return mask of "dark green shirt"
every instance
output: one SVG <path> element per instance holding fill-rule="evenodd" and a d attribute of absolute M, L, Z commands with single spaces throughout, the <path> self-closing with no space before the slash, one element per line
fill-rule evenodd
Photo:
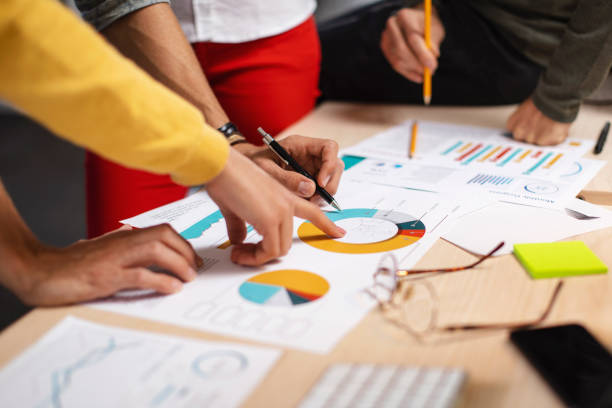
<path fill-rule="evenodd" d="M 515 48 L 544 69 L 533 95 L 534 104 L 548 117 L 561 122 L 571 122 L 575 119 L 582 101 L 599 87 L 609 74 L 612 66 L 612 0 L 470 0 L 474 9 L 495 26 L 499 31 Z"/>

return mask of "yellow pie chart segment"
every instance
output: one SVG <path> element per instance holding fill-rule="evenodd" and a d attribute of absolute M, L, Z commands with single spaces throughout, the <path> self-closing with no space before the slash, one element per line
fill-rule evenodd
<path fill-rule="evenodd" d="M 327 280 L 320 276 L 310 272 L 298 270 L 277 270 L 256 275 L 241 284 L 238 290 L 241 297 L 246 300 L 264 306 L 271 306 L 292 307 L 307 304 L 315 301 L 323 297 L 329 291 L 330 286 Z"/>
<path fill-rule="evenodd" d="M 395 211 L 389 210 L 365 209 L 349 209 L 338 212 L 327 213 L 327 216 L 334 222 L 344 219 L 351 218 L 373 218 L 382 219 L 394 223 L 397 227 L 398 231 L 396 235 L 386 240 L 377 242 L 367 243 L 350 243 L 338 241 L 331 238 L 310 222 L 305 222 L 300 225 L 298 229 L 298 237 L 304 242 L 309 245 L 319 249 L 331 252 L 351 254 L 364 254 L 390 251 L 402 248 L 411 245 L 421 239 L 425 234 L 425 227 L 423 223 L 412 216 Z"/>

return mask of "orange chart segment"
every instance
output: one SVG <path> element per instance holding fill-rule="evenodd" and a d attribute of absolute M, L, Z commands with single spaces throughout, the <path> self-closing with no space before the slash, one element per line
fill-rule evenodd
<path fill-rule="evenodd" d="M 280 270 L 260 274 L 252 277 L 239 286 L 239 293 L 244 299 L 254 303 L 269 306 L 294 306 L 312 302 L 322 297 L 328 292 L 330 287 L 328 282 L 322 277 L 313 273 L 299 270 Z"/>
<path fill-rule="evenodd" d="M 342 242 L 329 237 L 310 222 L 305 222 L 298 227 L 298 237 L 304 242 L 309 245 L 319 249 L 331 252 L 353 254 L 365 254 L 390 251 L 408 246 L 416 242 L 425 235 L 426 229 L 424 224 L 416 218 L 398 211 L 390 210 L 366 209 L 347 209 L 339 212 L 331 212 L 326 214 L 330 219 L 335 222 L 345 219 L 352 218 L 375 218 L 379 220 L 384 220 L 393 223 L 397 228 L 397 233 L 392 237 L 383 241 L 367 243 L 356 243 Z"/>

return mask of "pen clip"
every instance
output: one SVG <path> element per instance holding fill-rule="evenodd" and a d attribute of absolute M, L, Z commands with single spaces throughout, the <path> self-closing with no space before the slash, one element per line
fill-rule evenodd
<path fill-rule="evenodd" d="M 287 166 L 289 166 L 289 162 L 285 159 L 282 156 L 271 144 L 274 140 L 271 136 L 260 127 L 256 130 L 262 135 L 264 143 L 268 146 L 281 161 Z"/>

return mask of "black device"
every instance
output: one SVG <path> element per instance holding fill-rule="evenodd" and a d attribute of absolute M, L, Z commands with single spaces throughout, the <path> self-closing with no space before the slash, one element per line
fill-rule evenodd
<path fill-rule="evenodd" d="M 579 408 L 587 407 L 592 408 L 612 407 L 612 355 L 582 326 L 575 324 L 571 324 L 537 329 L 518 330 L 511 333 L 510 339 L 518 348 L 560 397 L 567 406 Z"/>

